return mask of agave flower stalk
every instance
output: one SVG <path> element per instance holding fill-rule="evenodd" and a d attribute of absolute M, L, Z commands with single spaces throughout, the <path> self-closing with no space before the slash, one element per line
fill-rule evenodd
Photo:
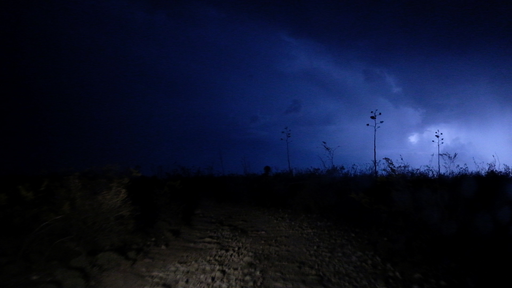
<path fill-rule="evenodd" d="M 441 156 L 440 151 L 440 147 L 443 143 L 444 145 L 444 138 L 442 138 L 443 133 L 440 132 L 439 129 L 436 132 L 435 130 L 435 135 L 436 139 L 434 140 L 432 140 L 432 142 L 437 143 L 437 149 L 438 171 L 438 177 L 440 174 L 440 158 Z"/>
<path fill-rule="evenodd" d="M 292 173 L 291 163 L 290 160 L 289 145 L 291 142 L 290 137 L 291 139 L 291 129 L 290 129 L 287 127 L 285 127 L 283 131 L 280 132 L 283 134 L 283 137 L 280 139 L 286 142 L 286 146 L 287 158 L 289 172 Z"/>
<path fill-rule="evenodd" d="M 370 119 L 372 119 L 374 123 L 371 126 L 368 122 L 366 125 L 370 127 L 373 127 L 374 131 L 374 158 L 373 162 L 374 166 L 374 174 L 376 178 L 378 176 L 377 165 L 377 159 L 376 146 L 377 148 L 376 142 L 377 130 L 381 127 L 378 125 L 384 123 L 384 121 L 379 121 L 377 120 L 378 116 L 381 116 L 381 113 L 377 111 L 379 110 L 377 109 L 373 110 L 375 111 L 371 111 L 371 114 Z"/>

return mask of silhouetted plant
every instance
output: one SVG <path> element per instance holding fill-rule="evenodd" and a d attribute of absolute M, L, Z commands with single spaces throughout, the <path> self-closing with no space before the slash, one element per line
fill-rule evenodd
<path fill-rule="evenodd" d="M 386 172 L 389 174 L 397 176 L 398 175 L 404 175 L 409 173 L 407 172 L 412 172 L 411 169 L 410 165 L 405 162 L 402 155 L 400 155 L 400 164 L 395 164 L 391 158 L 386 157 L 382 159 L 385 160 L 387 167 Z"/>
<path fill-rule="evenodd" d="M 431 141 L 435 143 L 437 142 L 437 146 L 438 170 L 438 177 L 440 174 L 440 156 L 441 158 L 440 150 L 440 146 L 445 143 L 443 142 L 441 142 L 445 139 L 440 137 L 444 134 L 440 132 L 439 129 L 436 132 L 435 130 L 435 135 L 436 139 Z"/>
<path fill-rule="evenodd" d="M 328 169 L 332 169 L 335 168 L 334 163 L 334 152 L 341 146 L 334 147 L 334 148 L 327 145 L 326 141 L 322 141 L 322 146 L 324 149 L 326 153 L 326 156 L 329 166 L 328 168 L 327 166 L 323 160 L 322 158 L 322 162 L 324 166 L 324 168 Z"/>
<path fill-rule="evenodd" d="M 441 153 L 440 155 L 443 159 L 444 163 L 443 167 L 444 166 L 448 174 L 452 174 L 452 168 L 458 155 L 458 153 L 451 154 L 446 152 L 447 153 Z"/>
<path fill-rule="evenodd" d="M 487 173 L 494 171 L 495 172 L 500 170 L 499 166 L 500 168 L 499 158 L 496 157 L 498 156 L 492 155 L 493 159 L 493 161 L 489 163 L 487 163 Z"/>
<path fill-rule="evenodd" d="M 280 132 L 283 134 L 283 138 L 280 139 L 286 142 L 287 159 L 288 165 L 289 174 L 290 173 L 292 173 L 291 163 L 290 160 L 289 145 L 291 142 L 290 137 L 291 139 L 291 130 L 287 127 L 285 127 L 283 131 Z"/>
<path fill-rule="evenodd" d="M 118 247 L 133 230 L 132 207 L 125 188 L 128 183 L 128 178 L 121 178 L 109 175 L 90 175 L 84 174 L 73 174 L 60 192 L 59 196 L 63 200 L 61 212 L 72 224 L 68 233 L 79 239 L 81 243 L 90 249 L 102 249 Z"/>
<path fill-rule="evenodd" d="M 377 118 L 378 116 L 382 116 L 381 115 L 380 111 L 378 114 L 378 109 L 374 110 L 376 111 L 371 111 L 372 116 L 369 117 L 375 122 L 373 123 L 375 124 L 371 125 L 367 123 L 367 126 L 375 128 L 374 129 L 374 158 L 373 162 L 374 168 L 374 174 L 376 178 L 378 176 L 377 165 L 376 146 L 376 141 L 377 129 L 379 129 L 381 127 L 377 124 L 381 124 L 385 122 L 383 121 L 379 121 L 378 123 Z"/>
<path fill-rule="evenodd" d="M 264 171 L 263 175 L 268 176 L 270 175 L 272 169 L 271 167 L 267 165 L 266 167 L 265 165 L 263 169 Z"/>
<path fill-rule="evenodd" d="M 18 263 L 25 261 L 43 266 L 45 261 L 56 261 L 64 264 L 83 253 L 92 253 L 109 249 L 118 249 L 134 242 L 134 215 L 131 202 L 128 198 L 126 189 L 129 179 L 115 171 L 96 171 L 90 170 L 68 176 L 55 178 L 47 178 L 41 187 L 23 185 L 19 192 L 25 203 L 10 212 L 10 216 L 24 228 L 18 236 L 24 240 L 19 243 L 16 257 Z M 9 233 L 18 233 L 17 229 Z M 8 227 L 3 226 L 3 232 Z M 11 213 L 18 211 L 23 213 Z"/>
<path fill-rule="evenodd" d="M 509 165 L 505 164 L 503 164 L 503 173 L 506 175 L 511 176 L 512 174 L 512 169 Z"/>

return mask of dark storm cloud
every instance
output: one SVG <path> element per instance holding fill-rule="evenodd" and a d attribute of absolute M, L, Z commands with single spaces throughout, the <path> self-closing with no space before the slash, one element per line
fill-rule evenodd
<path fill-rule="evenodd" d="M 372 83 L 381 82 L 385 81 L 385 76 L 383 72 L 376 69 L 363 69 L 362 74 L 363 72 L 364 81 L 368 83 Z"/>
<path fill-rule="evenodd" d="M 285 111 L 284 113 L 287 114 L 295 113 L 299 113 L 300 112 L 302 108 L 302 104 L 300 100 L 294 99 L 292 102 Z"/>
<path fill-rule="evenodd" d="M 444 1 L 442 4 L 434 1 L 359 1 L 337 1 L 333 0 L 321 1 L 308 0 L 293 4 L 281 1 L 266 2 L 256 1 L 236 1 L 215 1 L 220 6 L 226 9 L 261 17 L 270 22 L 285 28 L 292 32 L 294 37 L 314 39 L 321 43 L 335 44 L 342 47 L 361 48 L 372 51 L 387 47 L 386 53 L 396 53 L 407 52 L 412 54 L 427 51 L 431 53 L 447 50 L 470 51 L 473 46 L 492 45 L 499 43 L 509 45 L 510 41 L 505 38 L 511 33 L 510 17 L 511 9 L 508 3 L 500 1 Z M 489 43 L 483 43 L 482 39 Z"/>
<path fill-rule="evenodd" d="M 446 1 L 440 6 L 431 1 L 300 1 L 292 5 L 285 1 L 202 1 L 110 0 L 98 2 L 79 1 L 62 3 L 57 1 L 35 2 L 5 18 L 13 28 L 10 39 L 12 54 L 10 58 L 13 97 L 3 116 L 16 125 L 6 126 L 10 165 L 21 167 L 30 162 L 92 165 L 115 162 L 144 165 L 177 163 L 194 166 L 219 165 L 219 151 L 228 170 L 239 171 L 241 159 L 252 162 L 251 167 L 284 166 L 284 146 L 279 133 L 286 125 L 292 129 L 294 164 L 299 167 L 317 166 L 321 140 L 340 147 L 337 164 L 369 163 L 372 153 L 372 131 L 365 126 L 373 109 L 382 110 L 384 123 L 379 131 L 379 156 L 395 158 L 402 154 L 411 164 L 425 165 L 434 150 L 431 141 L 436 128 L 447 135 L 443 151 L 464 154 L 468 163 L 473 155 L 484 161 L 497 152 L 505 163 L 511 156 L 506 147 L 510 147 L 512 68 L 511 11 L 505 4 L 474 1 Z"/>
<path fill-rule="evenodd" d="M 14 105 L 28 109 L 29 119 L 14 130 L 26 130 L 20 137 L 16 137 L 13 146 L 26 141 L 28 151 L 32 145 L 38 146 L 40 162 L 60 162 L 64 158 L 72 158 L 59 152 L 62 145 L 80 150 L 92 159 L 106 153 L 105 162 L 115 162 L 127 157 L 120 157 L 108 151 L 119 151 L 118 147 L 146 163 L 179 161 L 193 165 L 201 165 L 205 161 L 194 159 L 211 158 L 211 150 L 233 146 L 232 140 L 244 135 L 257 135 L 262 132 L 249 131 L 239 119 L 259 106 L 264 114 L 275 113 L 264 107 L 272 102 L 273 94 L 263 96 L 265 89 L 274 89 L 276 84 L 266 79 L 274 77 L 276 72 L 263 66 L 277 58 L 280 53 L 279 35 L 265 28 L 263 22 L 253 27 L 236 19 L 228 19 L 207 5 L 177 5 L 178 10 L 142 9 L 140 5 L 132 6 L 123 1 L 107 1 L 101 4 L 78 3 L 63 6 L 53 3 L 49 6 L 31 7 L 34 18 L 28 12 L 22 20 L 25 30 L 14 38 L 24 49 L 16 52 L 21 63 L 16 65 L 26 67 L 17 78 L 23 86 Z M 56 145 L 47 135 L 56 135 L 60 142 Z M 183 151 L 192 151 L 198 157 L 183 156 Z M 36 118 L 40 119 L 47 125 L 37 125 Z M 153 151 L 159 151 L 160 155 L 154 155 Z M 14 119 L 21 118 L 13 113 Z"/>

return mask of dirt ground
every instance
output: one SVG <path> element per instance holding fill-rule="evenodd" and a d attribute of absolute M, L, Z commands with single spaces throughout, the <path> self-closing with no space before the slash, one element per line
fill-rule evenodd
<path fill-rule="evenodd" d="M 401 271 L 383 260 L 369 249 L 364 248 L 364 236 L 359 231 L 334 225 L 318 217 L 302 217 L 287 211 L 222 204 L 204 203 L 196 213 L 190 226 L 183 227 L 180 234 L 157 241 L 146 253 L 139 255 L 136 261 L 124 262 L 121 266 L 107 272 L 93 282 L 93 287 L 108 288 L 227 287 L 439 287 L 450 286 L 442 279 L 436 279 L 426 275 L 422 268 L 409 267 L 406 271 Z"/>

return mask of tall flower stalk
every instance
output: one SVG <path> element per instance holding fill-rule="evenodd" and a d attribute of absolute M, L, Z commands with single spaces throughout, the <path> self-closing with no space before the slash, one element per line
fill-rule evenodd
<path fill-rule="evenodd" d="M 283 131 L 280 132 L 284 135 L 283 136 L 281 139 L 281 140 L 286 142 L 286 149 L 287 155 L 288 169 L 291 174 L 292 172 L 291 164 L 290 160 L 289 145 L 291 142 L 290 137 L 291 139 L 291 130 L 287 127 L 285 127 Z"/>
<path fill-rule="evenodd" d="M 377 159 L 376 146 L 377 148 L 376 142 L 377 130 L 381 127 L 378 125 L 384 123 L 384 121 L 379 121 L 378 122 L 377 117 L 382 115 L 380 114 L 382 113 L 378 112 L 378 109 L 373 110 L 375 111 L 371 111 L 371 115 L 370 117 L 373 121 L 373 125 L 368 124 L 370 123 L 365 124 L 370 127 L 373 127 L 374 131 L 374 157 L 373 163 L 374 165 L 374 174 L 376 178 L 378 176 L 377 165 Z"/>
<path fill-rule="evenodd" d="M 432 140 L 432 142 L 437 143 L 437 151 L 438 173 L 438 177 L 440 174 L 440 158 L 441 156 L 440 151 L 440 147 L 443 143 L 444 145 L 444 138 L 442 138 L 443 133 L 440 132 L 439 129 L 436 132 L 435 130 L 435 135 L 436 139 L 434 140 Z"/>

